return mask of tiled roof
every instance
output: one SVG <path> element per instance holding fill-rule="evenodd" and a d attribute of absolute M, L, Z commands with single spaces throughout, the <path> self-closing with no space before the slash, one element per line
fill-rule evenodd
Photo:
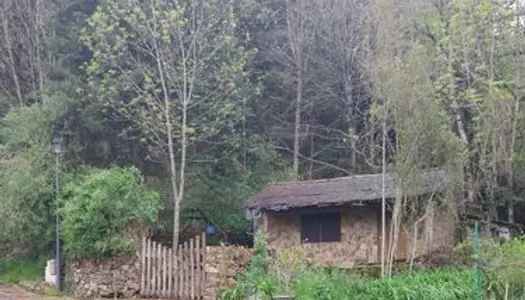
<path fill-rule="evenodd" d="M 357 175 L 330 179 L 275 183 L 268 186 L 259 193 L 251 197 L 247 204 L 247 208 L 254 208 L 274 210 L 282 210 L 301 207 L 341 205 L 347 203 L 357 201 L 363 201 L 378 200 L 382 198 L 382 173 L 376 174 Z M 450 174 L 446 171 L 442 169 L 433 169 L 422 172 L 403 191 L 403 195 L 421 195 L 444 190 L 447 186 L 451 179 Z M 385 198 L 394 198 L 396 191 L 396 176 L 388 172 L 385 176 Z"/>

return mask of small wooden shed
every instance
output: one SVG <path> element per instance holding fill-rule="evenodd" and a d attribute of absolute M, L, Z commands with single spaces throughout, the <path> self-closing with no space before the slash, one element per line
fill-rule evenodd
<path fill-rule="evenodd" d="M 335 265 L 341 267 L 351 267 L 364 264 L 376 264 L 380 262 L 382 227 L 381 202 L 383 190 L 383 174 L 365 174 L 331 179 L 276 183 L 270 185 L 249 199 L 246 208 L 247 217 L 253 220 L 256 228 L 266 233 L 270 248 L 277 250 L 299 245 L 305 249 L 309 259 L 314 263 L 320 265 Z M 405 260 L 412 254 L 420 256 L 434 250 L 452 249 L 455 229 L 455 217 L 450 209 L 436 201 L 436 206 L 420 223 L 402 224 L 398 239 L 398 245 L 395 260 Z M 433 197 L 437 199 L 444 193 L 451 179 L 447 171 L 440 169 L 432 169 L 421 173 L 417 180 L 417 188 L 400 191 L 396 174 L 386 174 L 384 188 L 385 196 L 388 202 L 386 231 L 390 232 L 393 199 L 401 192 L 406 199 L 413 199 L 425 197 Z M 418 230 L 419 236 L 414 240 L 413 230 Z M 390 244 L 387 238 L 386 245 Z"/>

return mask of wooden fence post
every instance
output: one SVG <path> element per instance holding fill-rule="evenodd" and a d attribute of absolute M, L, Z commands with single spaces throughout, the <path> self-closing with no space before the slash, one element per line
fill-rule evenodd
<path fill-rule="evenodd" d="M 206 273 L 204 268 L 207 262 L 206 261 L 207 245 L 206 238 L 206 234 L 204 231 L 202 234 L 201 244 L 202 242 L 202 249 L 200 254 L 202 259 L 201 274 L 201 287 L 200 285 L 202 296 L 203 296 L 205 292 Z"/>
<path fill-rule="evenodd" d="M 191 280 L 190 278 L 191 286 L 190 285 L 191 289 L 190 291 L 191 297 L 192 300 L 195 299 L 195 263 L 194 259 L 195 257 L 194 252 L 195 248 L 194 245 L 195 239 L 193 238 L 189 240 L 190 254 L 190 268 Z"/>
<path fill-rule="evenodd" d="M 144 236 L 142 240 L 141 259 L 141 276 L 140 291 L 140 295 L 143 296 L 144 296 L 145 288 L 145 280 L 146 260 L 146 237 Z"/>
<path fill-rule="evenodd" d="M 152 245 L 151 240 L 147 239 L 147 255 L 146 259 L 147 267 L 147 281 L 146 296 L 151 296 L 152 284 Z"/>
<path fill-rule="evenodd" d="M 180 276 L 180 272 L 179 253 L 179 249 L 177 245 L 175 249 L 174 247 L 174 295 L 175 297 L 179 297 L 180 295 L 180 285 L 179 280 Z"/>
<path fill-rule="evenodd" d="M 168 270 L 168 292 L 168 297 L 172 298 L 171 297 L 173 296 L 173 292 L 172 287 L 173 287 L 172 283 L 173 275 L 174 275 L 173 268 L 173 250 L 174 249 L 170 248 L 168 250 L 168 265 L 169 263 Z"/>
<path fill-rule="evenodd" d="M 201 278 L 201 270 L 202 264 L 200 252 L 201 247 L 200 246 L 201 242 L 200 240 L 200 236 L 196 236 L 195 238 L 195 242 L 196 270 L 195 286 L 196 290 L 196 297 L 197 299 L 201 299 L 202 295 L 201 294 L 200 284 Z"/>

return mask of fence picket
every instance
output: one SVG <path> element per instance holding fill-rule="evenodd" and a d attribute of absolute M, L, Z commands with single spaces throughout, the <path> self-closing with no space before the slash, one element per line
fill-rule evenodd
<path fill-rule="evenodd" d="M 175 249 L 174 247 L 174 275 L 173 273 L 174 279 L 174 297 L 178 297 L 180 295 L 179 293 L 180 289 L 179 280 L 180 274 L 179 269 L 179 255 L 178 257 L 179 250 L 177 246 Z"/>
<path fill-rule="evenodd" d="M 190 261 L 189 266 L 190 270 L 189 275 L 190 273 L 190 296 L 192 300 L 195 299 L 195 271 L 194 266 L 195 268 L 194 259 L 194 242 L 195 240 L 193 238 L 189 240 L 189 251 Z"/>
<path fill-rule="evenodd" d="M 179 291 L 179 298 L 180 298 L 184 297 L 185 281 L 184 283 L 185 274 L 184 276 L 185 271 L 184 268 L 184 264 L 183 257 L 184 259 L 183 250 L 184 250 L 182 245 L 180 245 L 178 249 L 179 269 L 179 284 L 180 282 Z"/>
<path fill-rule="evenodd" d="M 141 278 L 140 289 L 141 287 L 140 294 L 142 296 L 144 296 L 145 286 L 145 281 L 146 253 L 146 237 L 144 236 L 142 240 L 141 259 Z"/>
<path fill-rule="evenodd" d="M 166 283 L 167 273 L 166 275 L 167 269 L 167 265 L 166 252 L 167 250 L 165 246 L 162 246 L 162 281 L 161 294 L 164 298 L 166 296 L 167 282 Z"/>
<path fill-rule="evenodd" d="M 156 290 L 156 264 L 156 246 L 157 244 L 152 241 L 152 245 L 151 252 L 152 252 L 151 259 L 152 272 L 151 277 L 151 287 L 150 296 L 155 296 Z"/>
<path fill-rule="evenodd" d="M 159 297 L 161 296 L 162 288 L 162 253 L 161 255 L 162 249 L 162 245 L 158 244 L 157 247 L 157 283 L 156 296 Z"/>
<path fill-rule="evenodd" d="M 200 281 L 201 279 L 201 266 L 200 245 L 200 236 L 196 236 L 195 239 L 195 252 L 196 268 L 195 273 L 196 271 L 196 276 L 194 280 L 195 284 L 196 294 L 196 299 L 201 299 Z"/>
<path fill-rule="evenodd" d="M 151 282 L 152 284 L 151 275 L 151 240 L 148 239 L 147 243 L 148 245 L 148 257 L 146 257 L 146 263 L 148 264 L 147 271 L 147 275 L 148 281 L 146 291 L 146 296 L 151 296 Z"/>
<path fill-rule="evenodd" d="M 156 292 L 155 296 L 158 297 L 162 296 L 161 295 L 162 275 L 162 257 L 161 253 L 162 249 L 162 245 L 161 244 L 157 244 L 157 260 L 156 258 L 157 266 L 157 273 L 156 282 L 157 286 L 156 288 Z"/>
<path fill-rule="evenodd" d="M 189 292 L 190 284 L 189 279 L 190 275 L 190 271 L 188 266 L 189 264 L 188 247 L 188 243 L 186 242 L 184 242 L 184 266 L 183 264 L 184 271 L 184 278 L 185 284 L 184 295 L 186 298 L 189 297 Z"/>
<path fill-rule="evenodd" d="M 201 277 L 200 284 L 201 296 L 203 296 L 205 292 L 205 288 L 206 274 L 204 270 L 204 265 L 203 265 L 206 260 L 206 256 L 207 248 L 206 250 L 207 245 L 206 238 L 206 234 L 207 233 L 203 232 L 201 238 L 201 242 L 202 246 L 201 253 L 198 254 L 201 256 L 201 262 L 203 262 L 200 267 L 201 271 Z"/>
<path fill-rule="evenodd" d="M 169 289 L 168 290 L 169 278 L 169 264 L 168 247 L 164 247 L 164 297 L 167 297 Z"/>
<path fill-rule="evenodd" d="M 169 247 L 167 252 L 168 260 L 168 269 L 167 278 L 168 282 L 167 293 L 167 297 L 170 298 L 172 297 L 173 293 L 172 289 L 173 285 L 172 286 L 173 270 L 173 260 L 172 249 L 170 248 Z"/>

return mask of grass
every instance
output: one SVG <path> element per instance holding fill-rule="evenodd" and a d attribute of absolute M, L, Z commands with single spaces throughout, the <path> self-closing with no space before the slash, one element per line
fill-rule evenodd
<path fill-rule="evenodd" d="M 370 279 L 357 282 L 349 278 L 347 274 L 339 272 L 331 272 L 313 271 L 309 274 L 302 274 L 295 282 L 293 289 L 296 299 L 305 300 L 324 300 L 349 299 L 372 300 L 380 299 L 399 300 L 421 299 L 438 300 L 474 299 L 475 292 L 474 285 L 474 274 L 473 270 L 449 269 L 444 269 L 435 271 L 417 272 L 411 275 L 403 274 L 396 275 L 389 279 Z"/>
<path fill-rule="evenodd" d="M 22 281 L 41 281 L 44 279 L 44 275 L 45 261 L 26 257 L 18 255 L 13 255 L 8 257 L 0 259 L 0 284 L 13 284 L 18 283 Z"/>
<path fill-rule="evenodd" d="M 344 300 L 348 299 L 371 300 L 471 300 L 476 299 L 475 280 L 474 269 L 444 269 L 413 272 L 412 274 L 402 272 L 388 279 L 379 279 L 361 276 L 341 270 L 329 270 L 317 268 L 311 268 L 296 275 L 285 293 L 292 293 L 297 300 Z M 278 293 L 282 288 L 280 282 L 270 273 L 267 278 L 261 282 L 270 282 L 270 294 L 260 289 L 258 290 L 267 296 Z M 231 291 L 223 293 L 223 300 L 234 300 L 243 299 L 244 291 L 229 290 Z"/>

